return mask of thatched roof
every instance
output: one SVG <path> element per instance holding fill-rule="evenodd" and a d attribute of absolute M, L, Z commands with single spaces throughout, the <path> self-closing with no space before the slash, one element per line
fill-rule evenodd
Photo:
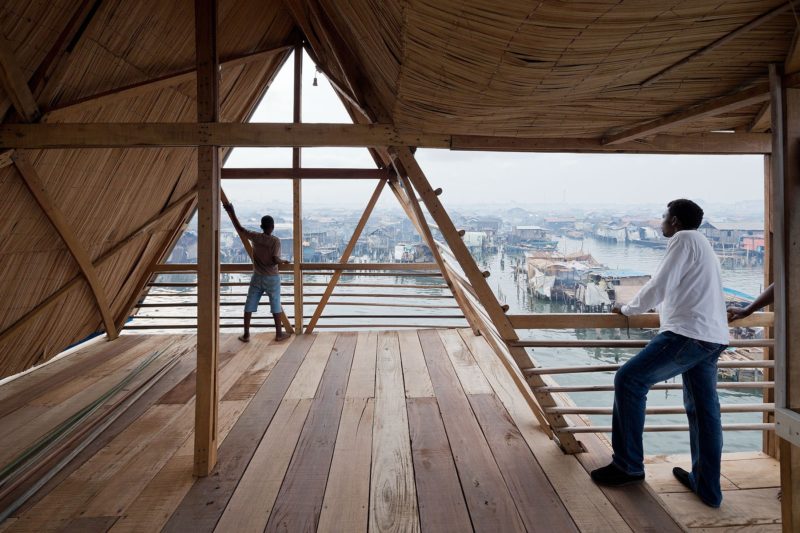
<path fill-rule="evenodd" d="M 644 81 L 784 3 L 780 1 L 595 1 L 591 2 L 426 0 L 409 2 L 323 0 L 272 2 L 249 0 L 220 0 L 219 52 L 222 63 L 221 121 L 245 121 L 299 36 L 305 36 L 311 54 L 338 89 L 356 121 L 391 123 L 407 129 L 466 134 L 569 138 L 608 136 L 648 121 L 766 83 L 768 63 L 785 61 L 797 25 L 791 9 L 782 9 L 767 20 L 645 85 Z M 121 0 L 38 2 L 7 0 L 0 5 L 0 31 L 47 122 L 195 122 L 195 82 L 192 75 L 159 84 L 136 85 L 194 69 L 193 1 Z M 144 285 L 148 267 L 166 254 L 192 210 L 192 201 L 178 206 L 139 235 L 128 237 L 191 190 L 197 178 L 194 148 L 147 149 L 19 150 L 17 155 L 32 163 L 51 199 L 95 266 L 116 322 L 123 320 Z M 0 376 L 9 375 L 46 360 L 66 346 L 103 327 L 95 300 L 71 253 L 26 186 L 5 152 L 0 158 L 0 195 L 5 201 L 0 227 Z M 675 126 L 672 134 L 748 128 L 764 105 L 759 103 Z M 0 104 L 5 123 L 22 121 L 4 92 Z"/>

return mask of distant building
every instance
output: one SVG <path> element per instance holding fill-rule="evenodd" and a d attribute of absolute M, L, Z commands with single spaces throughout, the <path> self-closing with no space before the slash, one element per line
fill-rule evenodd
<path fill-rule="evenodd" d="M 709 221 L 705 221 L 697 230 L 704 234 L 714 247 L 722 249 L 737 248 L 741 248 L 743 237 L 760 237 L 763 239 L 764 234 L 763 221 L 738 222 L 726 223 L 714 223 Z"/>

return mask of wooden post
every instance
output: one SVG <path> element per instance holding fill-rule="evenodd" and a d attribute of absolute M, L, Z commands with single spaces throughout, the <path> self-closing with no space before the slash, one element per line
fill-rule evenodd
<path fill-rule="evenodd" d="M 772 184 L 771 167 L 772 163 L 770 155 L 764 155 L 764 162 L 764 254 L 763 258 L 764 280 L 764 289 L 774 282 L 772 257 L 773 239 L 773 230 L 772 217 L 773 213 L 772 202 Z M 775 432 L 766 430 L 763 434 L 762 443 L 762 451 L 773 457 L 778 457 L 778 449 Z M 763 403 L 774 403 L 775 399 L 774 389 L 770 388 L 763 391 Z M 764 347 L 763 352 L 763 360 L 774 360 L 774 350 L 770 347 Z M 766 368 L 764 372 L 764 380 L 773 382 L 775 373 L 773 368 Z M 763 416 L 763 423 L 774 423 L 774 412 L 765 412 Z M 774 338 L 774 328 L 770 327 L 764 329 L 764 338 Z M 767 309 L 772 310 L 772 305 Z"/>
<path fill-rule="evenodd" d="M 798 192 L 800 185 L 800 166 L 797 161 L 800 156 L 800 89 L 787 88 L 775 65 L 770 65 L 770 74 L 773 141 L 772 160 L 773 242 L 772 259 L 774 267 L 775 297 L 775 333 L 776 383 L 778 387 L 775 398 L 777 418 L 782 407 L 797 411 L 800 406 L 800 328 L 795 327 L 800 311 L 800 212 L 796 204 L 800 199 Z M 800 531 L 800 448 L 785 439 L 779 439 L 782 497 L 782 526 L 784 531 Z"/>
<path fill-rule="evenodd" d="M 300 177 L 294 177 L 293 182 L 293 229 L 294 301 L 295 331 L 299 334 L 303 333 L 303 317 L 304 313 L 303 298 L 303 277 L 302 273 L 303 251 L 302 204 L 302 183 Z M 301 123 L 302 83 L 302 71 L 303 49 L 302 44 L 298 43 L 295 47 L 294 54 L 294 90 L 293 123 Z M 301 151 L 300 147 L 293 147 L 292 168 L 298 171 L 301 167 Z"/>
<path fill-rule="evenodd" d="M 203 146 L 198 148 L 198 292 L 196 400 L 194 473 L 198 476 L 208 476 L 212 471 L 217 461 L 217 414 L 218 398 L 217 361 L 219 336 L 219 250 L 220 194 L 220 175 L 218 146 Z M 219 117 L 219 70 L 216 38 L 217 20 L 217 0 L 195 0 L 198 123 L 217 122 Z"/>
<path fill-rule="evenodd" d="M 353 251 L 367 221 L 373 210 L 386 183 L 386 179 L 382 179 L 376 187 L 357 225 L 351 238 L 341 256 L 340 264 L 346 264 Z M 320 317 L 335 287 L 343 272 L 340 270 L 333 273 L 330 281 L 325 290 L 304 333 L 311 333 Z"/>

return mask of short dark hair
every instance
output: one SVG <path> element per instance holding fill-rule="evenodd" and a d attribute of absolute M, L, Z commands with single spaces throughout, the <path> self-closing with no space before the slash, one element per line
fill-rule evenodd
<path fill-rule="evenodd" d="M 676 199 L 667 204 L 669 214 L 677 218 L 685 229 L 697 229 L 701 224 L 703 219 L 704 213 L 703 209 L 693 201 L 686 199 Z"/>
<path fill-rule="evenodd" d="M 268 228 L 274 228 L 274 220 L 272 216 L 266 215 L 261 218 L 261 227 L 265 229 Z"/>

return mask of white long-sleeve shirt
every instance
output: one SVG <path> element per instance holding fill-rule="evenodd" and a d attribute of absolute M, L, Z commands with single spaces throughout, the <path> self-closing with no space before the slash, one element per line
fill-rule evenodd
<path fill-rule="evenodd" d="M 621 311 L 626 316 L 644 313 L 651 309 L 658 308 L 661 323 L 660 332 L 669 331 L 697 340 L 728 345 L 729 335 L 720 264 L 708 240 L 696 230 L 683 230 L 676 233 L 669 241 L 666 254 L 653 277 L 642 288 L 628 305 L 622 306 Z"/>

